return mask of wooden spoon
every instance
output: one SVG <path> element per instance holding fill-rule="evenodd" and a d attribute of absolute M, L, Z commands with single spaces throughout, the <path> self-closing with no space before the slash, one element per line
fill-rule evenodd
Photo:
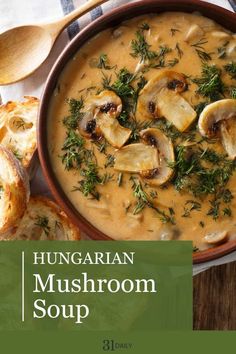
<path fill-rule="evenodd" d="M 27 25 L 13 28 L 0 34 L 0 85 L 5 85 L 16 82 L 28 76 L 36 70 L 45 60 L 48 56 L 55 41 L 62 30 L 77 18 L 83 15 L 97 6 L 109 0 L 90 0 L 63 18 L 53 22 L 34 25 Z"/>

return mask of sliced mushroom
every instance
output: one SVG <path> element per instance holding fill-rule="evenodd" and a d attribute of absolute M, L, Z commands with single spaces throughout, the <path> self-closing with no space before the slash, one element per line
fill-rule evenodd
<path fill-rule="evenodd" d="M 205 107 L 200 116 L 198 124 L 201 135 L 209 138 L 213 138 L 217 136 L 222 139 L 222 143 L 230 159 L 236 158 L 236 99 L 224 99 L 219 101 L 212 103 Z"/>
<path fill-rule="evenodd" d="M 85 106 L 84 110 L 90 112 L 95 116 L 97 112 L 101 111 L 99 112 L 107 113 L 115 117 L 118 117 L 122 110 L 122 103 L 120 97 L 116 95 L 113 91 L 108 90 L 104 90 L 99 94 L 92 97 L 86 102 L 85 101 Z"/>
<path fill-rule="evenodd" d="M 98 138 L 99 134 L 99 133 L 97 125 L 96 120 L 94 117 L 92 112 L 85 112 L 82 119 L 79 123 L 79 130 L 81 135 L 87 138 L 91 138 L 93 139 L 97 136 Z"/>
<path fill-rule="evenodd" d="M 232 35 L 229 33 L 222 31 L 213 31 L 210 33 L 212 34 L 210 35 L 216 39 L 221 40 L 225 40 L 230 39 Z"/>
<path fill-rule="evenodd" d="M 168 165 L 169 162 L 174 162 L 175 159 L 173 146 L 171 140 L 166 137 L 160 130 L 153 128 L 149 128 L 140 132 L 140 136 L 143 142 L 135 144 L 128 145 L 119 150 L 115 154 L 115 162 L 114 169 L 121 171 L 128 172 L 139 173 L 146 183 L 155 186 L 159 186 L 167 182 L 171 177 L 174 171 Z"/>
<path fill-rule="evenodd" d="M 185 39 L 183 39 L 187 42 L 189 42 L 193 40 L 198 38 L 202 38 L 204 36 L 204 32 L 202 28 L 197 24 L 192 24 L 194 25 L 191 25 L 187 32 L 185 36 Z"/>
<path fill-rule="evenodd" d="M 136 118 L 141 120 L 158 118 L 160 117 L 164 117 L 177 127 L 176 128 L 180 131 L 185 131 L 195 119 L 197 114 L 196 113 L 191 106 L 191 105 L 179 94 L 187 89 L 187 84 L 185 78 L 182 74 L 172 71 L 162 71 L 154 78 L 147 83 L 141 92 L 137 104 Z"/>
<path fill-rule="evenodd" d="M 139 173 L 142 171 L 149 171 L 158 168 L 159 166 L 158 152 L 157 149 L 153 147 L 146 144 L 140 143 L 132 144 L 126 146 L 115 152 L 115 160 L 114 169 L 117 170 L 127 172 Z"/>
<path fill-rule="evenodd" d="M 233 40 L 232 42 L 231 40 L 227 47 L 226 52 L 228 57 L 233 58 L 231 59 L 235 58 L 236 50 L 236 40 Z"/>
<path fill-rule="evenodd" d="M 181 233 L 179 229 L 174 226 L 170 225 L 163 225 L 159 231 L 159 238 L 161 241 L 165 241 L 174 240 L 178 239 Z"/>
<path fill-rule="evenodd" d="M 228 232 L 226 231 L 220 231 L 216 232 L 209 233 L 203 238 L 204 242 L 205 242 L 212 245 L 225 241 L 227 241 L 226 240 L 228 236 Z"/>
<path fill-rule="evenodd" d="M 82 135 L 88 138 L 95 139 L 99 138 L 102 134 L 106 138 L 111 145 L 117 148 L 119 148 L 124 145 L 129 138 L 131 134 L 131 130 L 127 128 L 122 127 L 119 123 L 117 119 L 122 110 L 122 103 L 120 98 L 112 91 L 106 90 L 91 98 L 85 103 L 84 110 L 84 114 L 79 124 L 79 130 Z"/>
<path fill-rule="evenodd" d="M 164 133 L 157 129 L 153 128 L 148 128 L 140 132 L 140 136 L 146 144 L 148 144 L 154 147 L 158 150 L 159 162 L 159 167 L 153 171 L 143 172 L 141 174 L 142 177 L 144 177 L 146 182 L 151 185 L 157 186 L 162 185 L 168 181 L 172 177 L 173 173 L 173 169 L 169 167 L 168 163 L 175 161 L 174 150 L 173 145 L 171 141 Z"/>
<path fill-rule="evenodd" d="M 105 138 L 112 146 L 116 148 L 120 148 L 126 143 L 129 138 L 131 134 L 131 130 L 120 125 L 117 119 L 114 117 L 106 113 L 103 113 L 99 112 L 96 117 L 96 121 L 97 126 L 100 130 Z"/>

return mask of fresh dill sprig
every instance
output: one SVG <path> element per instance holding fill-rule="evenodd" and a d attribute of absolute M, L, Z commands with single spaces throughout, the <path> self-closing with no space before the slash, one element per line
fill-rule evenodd
<path fill-rule="evenodd" d="M 180 47 L 179 43 L 176 43 L 176 47 L 175 48 L 177 52 L 179 58 L 181 59 L 184 53 L 182 49 Z"/>
<path fill-rule="evenodd" d="M 149 30 L 149 25 L 145 24 L 143 24 L 143 26 L 142 24 L 137 32 L 136 30 L 136 39 L 131 40 L 131 47 L 132 51 L 130 55 L 136 58 L 139 57 L 142 63 L 143 62 L 153 59 L 157 57 L 157 52 L 153 51 L 150 50 L 151 46 L 146 40 L 144 33 L 148 28 Z"/>
<path fill-rule="evenodd" d="M 69 170 L 73 168 L 79 168 L 81 165 L 84 159 L 85 152 L 84 147 L 85 142 L 83 138 L 73 130 L 68 130 L 66 138 L 62 147 L 62 151 L 65 153 L 61 156 L 60 156 L 64 165 L 66 170 Z"/>
<path fill-rule="evenodd" d="M 236 99 L 236 87 L 232 88 L 231 88 L 230 92 L 231 98 Z"/>
<path fill-rule="evenodd" d="M 174 60 L 170 60 L 166 63 L 166 67 L 173 67 L 177 64 L 179 63 L 179 59 L 177 58 L 172 59 Z"/>
<path fill-rule="evenodd" d="M 171 28 L 170 30 L 172 37 L 178 32 L 180 32 L 180 30 L 175 28 Z"/>
<path fill-rule="evenodd" d="M 115 162 L 115 158 L 114 155 L 108 154 L 106 157 L 106 161 L 104 165 L 105 168 L 109 167 L 113 167 Z"/>
<path fill-rule="evenodd" d="M 202 66 L 202 76 L 199 78 L 192 79 L 192 81 L 198 85 L 197 93 L 205 97 L 207 97 L 212 101 L 214 101 L 220 99 L 223 95 L 225 88 L 225 86 L 221 78 L 221 70 L 215 65 L 209 65 L 205 63 Z"/>
<path fill-rule="evenodd" d="M 201 113 L 204 109 L 209 103 L 206 101 L 202 102 L 201 102 L 194 106 L 194 110 L 195 110 L 198 116 L 200 116 Z"/>
<path fill-rule="evenodd" d="M 125 126 L 127 128 L 131 129 L 132 132 L 129 139 L 129 142 L 137 142 L 139 139 L 139 132 L 144 129 L 146 129 L 152 126 L 152 121 L 141 121 L 137 120 L 134 116 L 131 116 L 128 121 L 127 121 L 122 125 Z"/>
<path fill-rule="evenodd" d="M 226 57 L 226 53 L 227 47 L 229 43 L 229 41 L 228 41 L 224 43 L 221 47 L 217 48 L 218 56 L 219 59 L 224 59 Z"/>
<path fill-rule="evenodd" d="M 230 203 L 232 199 L 232 195 L 230 191 L 225 188 L 230 178 L 233 174 L 236 168 L 236 164 L 234 161 L 227 159 L 225 155 L 217 153 L 209 148 L 204 150 L 198 147 L 194 151 L 193 148 L 180 145 L 176 147 L 176 161 L 173 163 L 169 163 L 170 167 L 175 169 L 175 176 L 172 182 L 178 191 L 185 190 L 190 191 L 196 198 L 200 198 L 213 195 L 213 199 L 210 199 L 211 207 L 207 215 L 211 215 L 214 219 L 218 217 L 220 213 L 220 206 L 222 203 Z M 206 163 L 202 163 L 205 161 L 208 163 L 206 168 Z"/>
<path fill-rule="evenodd" d="M 118 175 L 117 180 L 117 185 L 120 187 L 122 185 L 123 179 L 123 174 L 121 171 Z"/>
<path fill-rule="evenodd" d="M 146 207 L 148 207 L 154 210 L 158 215 L 158 216 L 163 223 L 168 223 L 175 224 L 175 219 L 174 217 L 175 213 L 173 209 L 174 208 L 169 208 L 167 213 L 164 211 L 155 206 L 151 200 L 151 193 L 149 196 L 148 194 L 144 189 L 141 182 L 136 178 L 132 176 L 131 176 L 130 180 L 131 180 L 133 184 L 132 183 L 133 194 L 137 201 L 135 206 L 133 210 L 133 214 L 135 215 L 139 213 Z"/>
<path fill-rule="evenodd" d="M 111 79 L 107 78 L 103 79 L 103 87 L 110 90 L 114 91 L 122 100 L 123 105 L 125 110 L 131 111 L 135 104 L 136 96 L 135 88 L 130 84 L 135 80 L 136 76 L 128 71 L 126 68 L 122 68 L 117 74 L 117 77 L 113 84 L 111 84 Z"/>
<path fill-rule="evenodd" d="M 193 210 L 200 211 L 201 209 L 201 203 L 197 202 L 199 201 L 191 200 L 187 200 L 184 207 L 184 214 L 183 212 L 182 217 L 190 217 L 191 213 Z"/>
<path fill-rule="evenodd" d="M 148 23 L 144 23 L 140 25 L 139 28 L 139 29 L 143 31 L 147 31 L 151 28 L 150 27 Z"/>
<path fill-rule="evenodd" d="M 232 62 L 227 64 L 224 66 L 224 68 L 231 77 L 231 79 L 236 79 L 236 62 Z"/>
<path fill-rule="evenodd" d="M 89 161 L 86 165 L 86 168 L 83 168 L 80 172 L 83 179 L 78 182 L 79 186 L 74 187 L 72 191 L 80 191 L 87 197 L 90 195 L 94 197 L 97 200 L 99 200 L 100 196 L 99 192 L 97 191 L 96 186 L 102 182 L 101 178 L 98 173 L 98 166 L 93 161 Z"/>
<path fill-rule="evenodd" d="M 91 140 L 92 143 L 96 145 L 98 150 L 100 153 L 104 153 L 106 156 L 106 149 L 109 144 L 108 143 L 105 139 L 101 139 L 103 140 Z"/>
<path fill-rule="evenodd" d="M 204 49 L 203 45 L 209 42 L 208 41 L 207 39 L 203 37 L 203 38 L 200 39 L 196 42 L 191 45 L 193 47 L 197 48 L 201 50 L 205 50 Z"/>
<path fill-rule="evenodd" d="M 210 53 L 197 48 L 195 50 L 197 54 L 203 63 L 204 62 L 212 60 L 212 59 L 211 55 L 214 53 Z"/>
<path fill-rule="evenodd" d="M 198 247 L 194 246 L 193 249 L 193 253 L 199 252 L 200 251 Z"/>
<path fill-rule="evenodd" d="M 15 157 L 20 161 L 24 158 L 23 157 L 18 150 L 14 150 L 12 151 Z"/>
<path fill-rule="evenodd" d="M 99 57 L 98 61 L 97 68 L 102 69 L 108 70 L 112 69 L 112 67 L 106 63 L 108 63 L 108 58 L 107 54 L 101 54 Z"/>
<path fill-rule="evenodd" d="M 49 235 L 50 229 L 49 222 L 49 218 L 45 216 L 41 216 L 37 215 L 36 217 L 36 221 L 35 221 L 34 225 L 40 227 L 46 235 L 47 236 Z"/>
<path fill-rule="evenodd" d="M 83 116 L 83 112 L 81 112 L 81 111 L 84 106 L 83 98 L 81 97 L 80 99 L 76 99 L 72 98 L 67 100 L 68 106 L 69 104 L 69 109 L 70 115 L 64 118 L 63 120 L 63 124 L 69 129 L 76 129 L 78 125 L 79 120 L 81 120 Z"/>
<path fill-rule="evenodd" d="M 177 128 L 170 122 L 163 118 L 161 118 L 153 122 L 152 126 L 159 129 L 174 142 L 178 141 L 176 140 L 185 141 L 195 141 L 196 130 L 195 127 L 194 127 L 188 131 L 189 132 L 183 133 L 179 132 Z"/>
<path fill-rule="evenodd" d="M 123 104 L 123 110 L 119 118 L 119 123 L 125 122 L 128 120 L 130 112 L 134 113 L 136 109 L 136 105 L 139 94 L 141 90 L 146 84 L 147 82 L 143 75 L 138 76 L 129 72 L 126 68 L 122 68 L 116 75 L 116 80 L 111 84 L 111 79 L 103 78 L 103 87 L 110 90 L 114 91 L 121 99 Z"/>
<path fill-rule="evenodd" d="M 205 62 L 206 61 L 212 60 L 212 59 L 211 55 L 214 53 L 208 53 L 203 46 L 204 44 L 208 43 L 208 40 L 205 38 L 201 38 L 201 39 L 190 46 L 194 47 L 197 54 L 201 60 L 201 61 Z"/>

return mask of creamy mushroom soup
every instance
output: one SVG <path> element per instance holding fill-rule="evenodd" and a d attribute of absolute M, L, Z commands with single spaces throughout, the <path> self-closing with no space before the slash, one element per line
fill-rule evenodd
<path fill-rule="evenodd" d="M 58 82 L 50 107 L 48 137 L 50 155 L 53 169 L 65 193 L 80 213 L 97 228 L 116 240 L 193 240 L 194 251 L 212 247 L 235 237 L 236 233 L 236 191 L 235 172 L 236 140 L 236 36 L 209 19 L 197 14 L 175 13 L 153 14 L 135 18 L 123 23 L 118 27 L 103 31 L 87 42 L 68 63 Z"/>

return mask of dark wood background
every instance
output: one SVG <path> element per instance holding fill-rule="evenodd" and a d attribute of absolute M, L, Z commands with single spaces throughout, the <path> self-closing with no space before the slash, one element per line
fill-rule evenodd
<path fill-rule="evenodd" d="M 236 261 L 225 265 L 214 267 L 198 275 L 193 278 L 193 328 L 196 330 L 236 330 Z"/>

